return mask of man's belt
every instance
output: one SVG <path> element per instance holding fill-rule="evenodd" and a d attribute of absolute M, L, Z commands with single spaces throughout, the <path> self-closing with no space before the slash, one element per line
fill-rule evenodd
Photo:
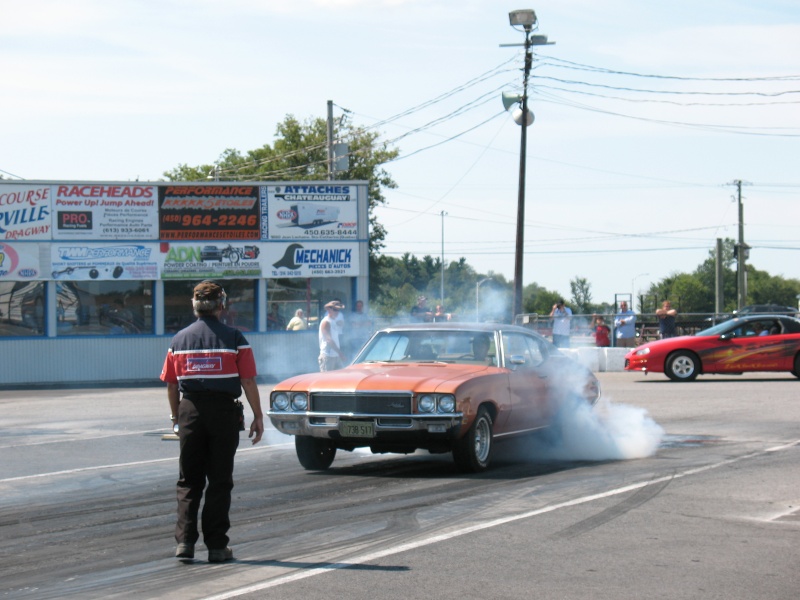
<path fill-rule="evenodd" d="M 234 401 L 236 398 L 228 394 L 221 392 L 217 393 L 209 392 L 187 392 L 182 394 L 182 398 L 194 401 L 203 401 L 207 400 L 220 401 Z"/>

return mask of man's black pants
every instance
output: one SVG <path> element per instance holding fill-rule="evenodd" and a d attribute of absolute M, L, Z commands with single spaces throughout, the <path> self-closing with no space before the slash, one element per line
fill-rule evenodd
<path fill-rule="evenodd" d="M 175 536 L 178 543 L 195 544 L 199 538 L 198 527 L 198 512 L 204 489 L 208 481 L 202 513 L 202 529 L 205 545 L 210 549 L 226 548 L 229 541 L 227 533 L 230 527 L 229 514 L 233 484 L 234 457 L 239 441 L 239 418 L 233 401 L 229 398 L 189 399 L 183 398 L 179 405 L 178 419 L 180 444 L 180 475 L 177 484 L 178 515 Z"/>

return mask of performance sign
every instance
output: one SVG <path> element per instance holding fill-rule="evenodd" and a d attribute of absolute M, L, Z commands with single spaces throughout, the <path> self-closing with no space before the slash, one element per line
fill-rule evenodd
<path fill-rule="evenodd" d="M 268 235 L 270 240 L 290 239 L 321 240 L 357 239 L 357 187 L 349 184 L 298 184 L 267 186 L 266 201 L 262 201 L 262 220 L 266 219 L 268 223 Z"/>
<path fill-rule="evenodd" d="M 159 212 L 160 240 L 260 240 L 259 205 L 259 186 L 227 184 L 211 185 L 177 184 L 159 187 Z"/>
<path fill-rule="evenodd" d="M 83 184 L 52 185 L 54 211 L 53 220 L 53 239 L 146 240 L 158 239 L 157 187 L 149 185 Z"/>

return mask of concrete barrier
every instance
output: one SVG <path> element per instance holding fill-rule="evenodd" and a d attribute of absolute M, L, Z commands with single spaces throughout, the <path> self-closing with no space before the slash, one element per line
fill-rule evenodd
<path fill-rule="evenodd" d="M 628 348 L 602 348 L 580 347 L 572 349 L 561 349 L 562 352 L 579 362 L 594 372 L 619 372 L 624 371 L 624 358 L 629 350 Z"/>

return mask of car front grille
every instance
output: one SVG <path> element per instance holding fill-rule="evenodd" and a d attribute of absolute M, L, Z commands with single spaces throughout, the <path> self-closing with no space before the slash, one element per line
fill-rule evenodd
<path fill-rule="evenodd" d="M 371 392 L 364 393 L 312 393 L 310 400 L 310 408 L 312 412 L 327 413 L 379 414 L 388 415 L 411 415 L 412 397 L 410 393 L 396 394 L 387 394 Z"/>

